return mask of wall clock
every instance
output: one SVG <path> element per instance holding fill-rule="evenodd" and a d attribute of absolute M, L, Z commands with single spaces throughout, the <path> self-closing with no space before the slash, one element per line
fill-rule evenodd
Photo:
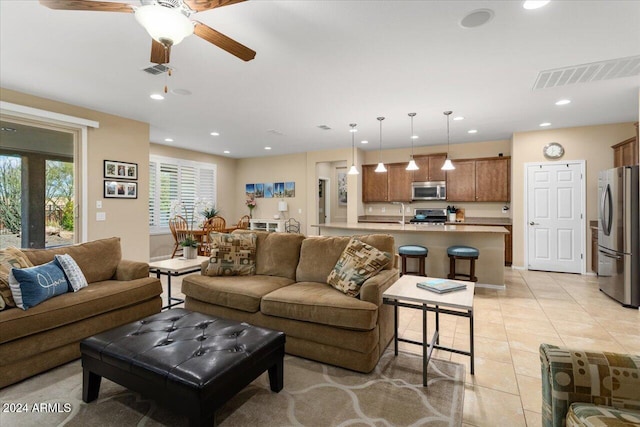
<path fill-rule="evenodd" d="M 557 159 L 561 158 L 564 154 L 564 149 L 562 145 L 556 142 L 552 142 L 544 146 L 543 151 L 544 156 L 549 159 Z"/>

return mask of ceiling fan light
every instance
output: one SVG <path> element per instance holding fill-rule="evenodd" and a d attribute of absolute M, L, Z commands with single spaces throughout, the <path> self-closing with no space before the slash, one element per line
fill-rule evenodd
<path fill-rule="evenodd" d="M 155 4 L 157 5 L 147 5 L 137 8 L 135 12 L 135 18 L 146 30 L 153 39 L 163 44 L 167 41 L 170 41 L 170 45 L 177 45 L 186 37 L 193 34 L 194 28 L 192 21 L 178 9 L 173 9 Z"/>
<path fill-rule="evenodd" d="M 419 170 L 419 168 L 416 163 L 414 159 L 411 159 L 408 164 L 406 168 L 407 171 L 412 171 Z"/>
<path fill-rule="evenodd" d="M 352 164 L 348 172 L 348 175 L 359 175 L 359 173 L 355 165 L 353 164 Z"/>
<path fill-rule="evenodd" d="M 379 162 L 374 172 L 382 173 L 383 172 L 387 172 L 387 170 L 383 163 L 381 162 Z"/>
<path fill-rule="evenodd" d="M 454 166 L 449 158 L 447 158 L 444 163 L 440 170 L 442 170 L 446 171 L 455 170 L 455 166 Z"/>

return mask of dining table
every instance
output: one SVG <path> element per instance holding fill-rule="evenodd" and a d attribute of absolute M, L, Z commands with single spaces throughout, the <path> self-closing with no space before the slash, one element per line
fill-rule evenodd
<path fill-rule="evenodd" d="M 192 235 L 194 239 L 198 241 L 198 256 L 205 256 L 205 245 L 207 241 L 207 237 L 208 231 L 202 228 L 197 229 L 189 230 L 183 230 L 182 232 Z M 239 228 L 235 225 L 233 226 L 227 227 L 219 232 L 226 233 L 230 233 Z"/>

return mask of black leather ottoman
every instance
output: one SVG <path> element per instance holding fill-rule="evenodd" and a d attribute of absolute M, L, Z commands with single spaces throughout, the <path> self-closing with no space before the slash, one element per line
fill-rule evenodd
<path fill-rule="evenodd" d="M 121 385 L 154 399 L 159 403 L 188 416 L 191 425 L 206 425 L 211 426 L 215 424 L 215 411 L 230 398 L 268 369 L 271 390 L 278 393 L 283 387 L 283 364 L 285 337 L 284 333 L 181 309 L 172 309 L 85 339 L 80 343 L 83 371 L 83 400 L 89 403 L 98 397 L 101 377 L 105 377 Z"/>

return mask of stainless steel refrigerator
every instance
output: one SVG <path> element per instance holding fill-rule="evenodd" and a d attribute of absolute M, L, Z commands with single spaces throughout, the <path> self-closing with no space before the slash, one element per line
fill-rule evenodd
<path fill-rule="evenodd" d="M 640 307 L 640 245 L 639 182 L 639 169 L 637 165 L 611 169 L 600 172 L 598 180 L 599 202 L 598 241 L 598 278 L 600 290 L 628 307 Z"/>

